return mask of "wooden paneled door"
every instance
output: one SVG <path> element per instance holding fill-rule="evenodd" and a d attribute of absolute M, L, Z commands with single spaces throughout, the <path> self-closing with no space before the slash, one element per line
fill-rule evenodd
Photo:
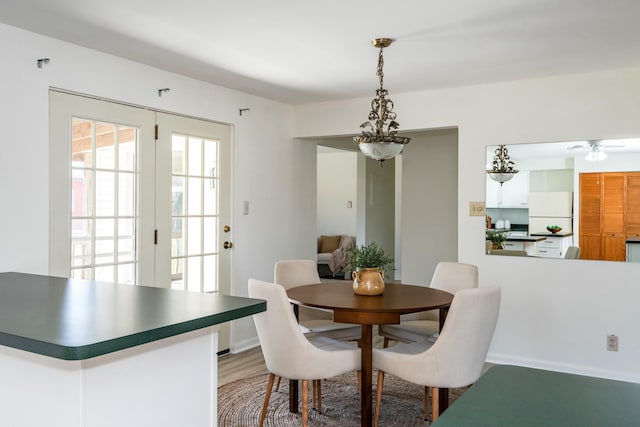
<path fill-rule="evenodd" d="M 581 259 L 600 260 L 601 244 L 601 180 L 600 173 L 580 173 L 579 232 L 579 242 L 581 250 Z"/>
<path fill-rule="evenodd" d="M 579 244 L 581 248 L 581 259 L 620 261 L 626 261 L 626 238 L 631 237 L 640 237 L 640 172 L 606 172 L 601 173 L 580 173 L 580 199 Z"/>
<path fill-rule="evenodd" d="M 628 172 L 626 178 L 626 233 L 627 237 L 640 237 L 640 172 Z"/>
<path fill-rule="evenodd" d="M 625 208 L 625 196 L 626 192 L 625 183 L 625 173 L 601 173 L 602 191 L 601 218 L 602 253 L 600 259 L 612 261 L 625 261 L 626 257 Z"/>

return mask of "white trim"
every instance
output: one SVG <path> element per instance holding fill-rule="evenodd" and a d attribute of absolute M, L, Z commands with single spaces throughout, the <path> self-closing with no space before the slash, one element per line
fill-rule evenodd
<path fill-rule="evenodd" d="M 513 365 L 540 369 L 544 370 L 560 372 L 621 381 L 636 383 L 640 383 L 640 375 L 626 372 L 600 369 L 594 369 L 587 366 L 549 361 L 548 360 L 514 357 L 508 355 L 502 354 L 489 353 L 486 360 L 488 363 L 506 365 Z"/>
<path fill-rule="evenodd" d="M 233 354 L 239 353 L 260 346 L 260 342 L 257 336 L 250 339 L 235 343 L 231 343 L 230 349 L 230 353 Z"/>

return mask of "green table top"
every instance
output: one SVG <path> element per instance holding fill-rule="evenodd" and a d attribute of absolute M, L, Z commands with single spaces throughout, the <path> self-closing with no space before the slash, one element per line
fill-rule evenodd
<path fill-rule="evenodd" d="M 434 427 L 539 427 L 636 426 L 640 425 L 640 384 L 513 366 L 499 365 L 493 367 L 448 408 L 434 424 Z"/>
<path fill-rule="evenodd" d="M 179 291 L 151 287 L 123 285 L 18 273 L 0 273 L 0 344 L 31 352 L 66 360 L 82 360 L 222 323 L 261 312 L 266 310 L 266 301 L 256 299 Z"/>

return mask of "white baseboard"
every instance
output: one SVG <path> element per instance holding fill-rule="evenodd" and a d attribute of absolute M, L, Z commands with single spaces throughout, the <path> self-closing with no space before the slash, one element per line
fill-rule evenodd
<path fill-rule="evenodd" d="M 260 346 L 260 342 L 257 336 L 256 337 L 236 343 L 232 343 L 230 346 L 230 353 L 234 354 L 254 348 Z"/>
<path fill-rule="evenodd" d="M 593 377 L 602 378 L 635 383 L 640 383 L 640 374 L 619 371 L 600 369 L 595 369 L 591 367 L 579 365 L 555 362 L 546 360 L 515 357 L 503 354 L 489 353 L 486 360 L 490 363 L 496 364 L 513 365 L 533 368 L 551 371 L 568 373 Z"/>

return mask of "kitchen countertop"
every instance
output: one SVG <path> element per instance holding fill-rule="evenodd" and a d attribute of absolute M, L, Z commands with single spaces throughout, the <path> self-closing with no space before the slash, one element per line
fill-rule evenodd
<path fill-rule="evenodd" d="M 546 240 L 546 237 L 542 236 L 528 235 L 530 236 L 523 236 L 513 235 L 515 236 L 510 236 L 506 238 L 507 241 L 526 242 L 537 242 L 541 241 Z"/>
<path fill-rule="evenodd" d="M 574 232 L 562 232 L 562 231 L 557 233 L 545 232 L 532 233 L 529 235 L 534 236 L 557 237 L 565 237 L 572 236 Z"/>
<path fill-rule="evenodd" d="M 626 239 L 626 243 L 640 243 L 640 237 L 629 237 Z"/>
<path fill-rule="evenodd" d="M 17 273 L 0 273 L 0 345 L 11 347 L 64 360 L 82 360 L 128 348 L 222 323 L 261 312 L 266 310 L 266 301 L 240 297 L 179 291 L 154 287 L 122 285 L 101 282 Z"/>

